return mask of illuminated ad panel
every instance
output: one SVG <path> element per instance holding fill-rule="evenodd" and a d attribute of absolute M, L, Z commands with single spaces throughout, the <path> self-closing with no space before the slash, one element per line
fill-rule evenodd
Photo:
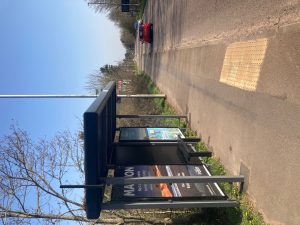
<path fill-rule="evenodd" d="M 119 141 L 147 141 L 172 140 L 176 140 L 178 139 L 178 135 L 180 135 L 180 137 L 184 138 L 184 136 L 180 130 L 179 128 L 121 128 L 120 131 L 120 136 Z"/>
<path fill-rule="evenodd" d="M 140 184 L 118 185 L 113 185 L 112 194 L 112 200 L 120 200 L 133 201 L 139 199 L 154 199 L 158 200 L 167 199 L 197 198 L 210 199 L 223 199 L 227 198 L 216 183 L 176 183 L 172 184 L 162 183 L 160 184 Z M 210 176 L 210 173 L 204 165 L 196 165 L 198 166 L 190 165 L 160 165 L 144 166 L 133 166 L 117 167 L 115 173 L 115 177 L 134 177 L 157 176 Z"/>

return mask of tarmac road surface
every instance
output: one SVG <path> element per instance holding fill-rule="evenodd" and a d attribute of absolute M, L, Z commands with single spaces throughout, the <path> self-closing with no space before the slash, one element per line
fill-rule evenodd
<path fill-rule="evenodd" d="M 263 214 L 267 223 L 275 224 L 300 225 L 300 219 L 300 78 L 300 0 L 210 0 L 148 0 L 143 20 L 154 24 L 154 41 L 152 45 L 137 43 L 136 48 L 136 58 L 139 68 L 148 73 L 180 113 L 189 113 L 192 127 L 214 152 L 215 156 L 219 158 L 231 175 L 243 174 L 246 178 L 246 190 L 256 206 Z"/>

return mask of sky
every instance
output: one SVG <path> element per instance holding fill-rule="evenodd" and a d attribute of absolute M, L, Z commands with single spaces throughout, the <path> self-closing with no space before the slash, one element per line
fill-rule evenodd
<path fill-rule="evenodd" d="M 7 0 L 0 0 L 0 94 L 85 94 L 89 93 L 85 86 L 88 75 L 106 64 L 115 64 L 124 58 L 125 50 L 120 41 L 120 31 L 104 14 L 96 13 L 87 4 L 84 0 L 21 0 L 17 1 Z M 76 131 L 80 126 L 84 112 L 94 99 L 0 99 L 0 136 L 8 134 L 10 126 L 14 124 L 27 131 L 33 139 L 50 138 L 59 131 L 66 130 Z"/>

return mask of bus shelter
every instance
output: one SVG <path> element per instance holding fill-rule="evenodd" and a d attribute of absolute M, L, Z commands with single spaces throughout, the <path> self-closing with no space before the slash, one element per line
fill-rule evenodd
<path fill-rule="evenodd" d="M 194 144 L 201 140 L 197 138 L 186 138 L 178 127 L 116 127 L 116 119 L 121 118 L 130 118 L 153 117 L 158 119 L 167 117 L 176 119 L 175 115 L 164 116 L 156 115 L 116 115 L 117 99 L 115 82 L 110 82 L 101 92 L 84 114 L 85 185 L 65 185 L 64 188 L 85 188 L 86 214 L 88 219 L 95 219 L 99 217 L 102 210 L 127 209 L 166 208 L 182 208 L 235 207 L 239 205 L 237 201 L 229 198 L 221 188 L 219 184 L 223 182 L 238 182 L 242 192 L 244 176 L 212 176 L 207 165 L 203 162 L 203 157 L 211 157 L 212 153 L 208 151 L 196 151 Z M 108 186 L 111 187 L 110 199 L 104 199 L 104 192 Z"/>

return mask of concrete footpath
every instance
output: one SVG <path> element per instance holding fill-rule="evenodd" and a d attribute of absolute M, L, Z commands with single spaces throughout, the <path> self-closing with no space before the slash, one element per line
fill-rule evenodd
<path fill-rule="evenodd" d="M 283 1 L 253 0 L 236 1 L 222 0 L 207 1 L 203 0 L 166 0 L 160 1 L 148 0 L 143 21 L 154 23 L 154 45 L 138 43 L 136 47 L 136 58 L 139 68 L 145 71 L 168 97 L 169 101 L 182 113 L 189 113 L 192 127 L 220 160 L 231 175 L 243 174 L 246 178 L 246 190 L 254 204 L 264 216 L 267 223 L 274 224 L 300 225 L 300 219 L 300 144 L 300 0 Z"/>

